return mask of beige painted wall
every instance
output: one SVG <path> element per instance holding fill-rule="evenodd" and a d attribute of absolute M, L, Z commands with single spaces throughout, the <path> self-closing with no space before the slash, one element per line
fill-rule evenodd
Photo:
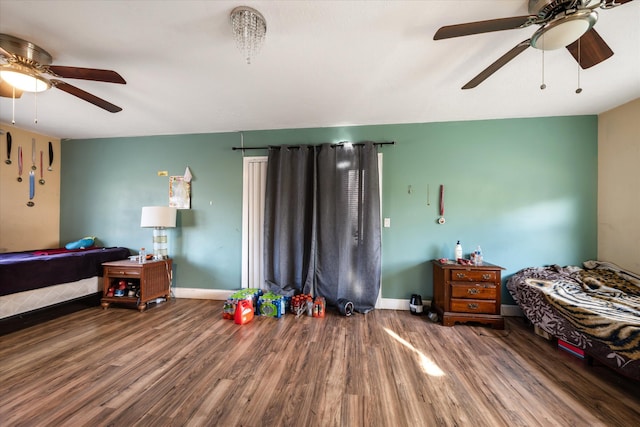
<path fill-rule="evenodd" d="M 640 102 L 640 98 L 599 115 L 598 124 L 598 259 L 613 262 L 636 273 L 640 273 Z"/>
<path fill-rule="evenodd" d="M 23 130 L 9 124 L 0 123 L 0 129 L 4 132 L 0 136 L 0 252 L 8 252 L 59 247 L 60 191 L 60 179 L 61 141 L 57 139 Z M 36 162 L 34 207 L 28 207 L 29 195 L 29 174 L 32 164 L 32 137 L 36 142 Z M 18 146 L 22 146 L 23 156 L 23 165 L 22 182 L 18 182 Z M 7 153 L 6 133 L 11 132 L 12 140 L 11 165 L 6 165 Z M 48 171 L 48 141 L 53 143 L 54 152 L 53 171 Z M 43 171 L 44 185 L 39 184 L 40 174 L 40 150 L 43 150 Z"/>

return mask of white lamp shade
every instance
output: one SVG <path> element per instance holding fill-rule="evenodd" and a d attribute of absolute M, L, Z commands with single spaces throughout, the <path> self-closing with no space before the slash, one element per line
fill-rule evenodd
<path fill-rule="evenodd" d="M 142 208 L 141 222 L 140 227 L 159 227 L 172 228 L 176 226 L 176 215 L 177 209 L 173 207 L 159 206 L 151 206 L 147 207 Z"/>

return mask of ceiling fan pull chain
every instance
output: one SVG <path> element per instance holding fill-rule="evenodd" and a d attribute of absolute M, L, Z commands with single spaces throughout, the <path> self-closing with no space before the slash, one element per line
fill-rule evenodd
<path fill-rule="evenodd" d="M 15 125 L 15 87 L 12 87 L 12 124 Z"/>
<path fill-rule="evenodd" d="M 544 45 L 544 33 L 542 36 L 542 50 L 541 48 L 542 56 L 542 68 L 541 72 L 542 76 L 542 82 L 540 86 L 541 91 L 542 90 L 546 89 L 545 79 L 544 72 L 544 66 L 545 68 L 544 59 L 544 52 L 545 54 Z"/>
<path fill-rule="evenodd" d="M 37 124 L 38 122 L 38 100 L 37 102 L 38 97 L 37 92 L 34 92 L 35 106 L 35 113 L 34 124 Z"/>
<path fill-rule="evenodd" d="M 578 63 L 577 68 L 577 88 L 575 91 L 576 94 L 581 94 L 582 90 L 580 83 L 580 72 L 581 64 L 580 66 L 581 56 L 581 50 L 580 37 L 577 41 L 577 54 L 578 58 L 577 63 Z"/>

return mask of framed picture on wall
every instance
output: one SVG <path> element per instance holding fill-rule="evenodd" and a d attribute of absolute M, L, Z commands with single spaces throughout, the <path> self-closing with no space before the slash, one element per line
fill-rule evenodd
<path fill-rule="evenodd" d="M 174 207 L 178 209 L 190 209 L 190 182 L 185 181 L 183 176 L 171 176 L 169 181 L 170 185 L 169 192 L 169 206 Z"/>

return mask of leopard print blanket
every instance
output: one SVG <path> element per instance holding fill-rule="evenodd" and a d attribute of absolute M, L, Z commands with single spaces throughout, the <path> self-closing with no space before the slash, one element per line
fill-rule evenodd
<path fill-rule="evenodd" d="M 555 266 L 526 268 L 511 276 L 507 282 L 507 288 L 526 316 L 531 322 L 556 337 L 577 346 L 612 367 L 632 371 L 625 373 L 632 377 L 640 378 L 640 277 L 611 264 L 594 261 L 589 261 L 584 264 L 584 268 Z"/>

